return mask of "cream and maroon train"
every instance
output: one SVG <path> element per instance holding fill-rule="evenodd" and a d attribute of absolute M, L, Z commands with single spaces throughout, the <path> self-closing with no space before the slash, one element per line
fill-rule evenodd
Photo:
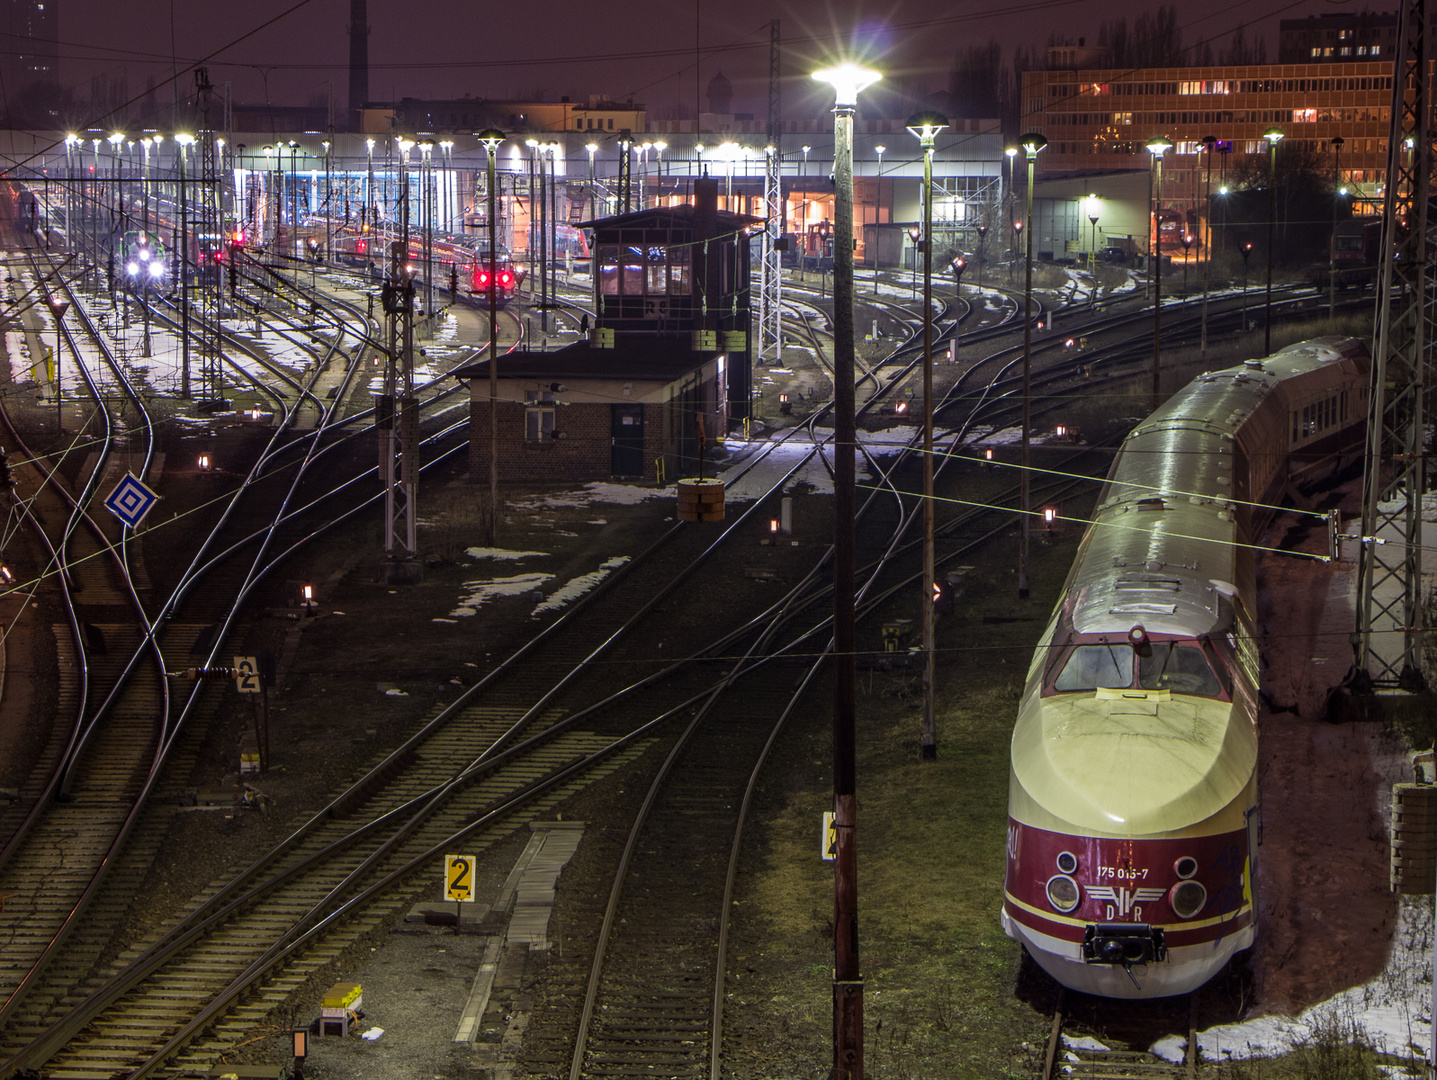
<path fill-rule="evenodd" d="M 1116 459 L 1061 596 L 1032 661 L 1012 740 L 1003 927 L 1058 981 L 1075 990 L 1116 998 L 1160 997 L 1195 990 L 1254 940 L 1257 833 L 1258 659 L 1254 640 L 1255 581 L 1253 540 L 1289 487 L 1318 479 L 1360 456 L 1367 413 L 1369 353 L 1357 340 L 1326 338 L 1290 346 L 1266 358 L 1197 378 L 1130 433 Z"/>

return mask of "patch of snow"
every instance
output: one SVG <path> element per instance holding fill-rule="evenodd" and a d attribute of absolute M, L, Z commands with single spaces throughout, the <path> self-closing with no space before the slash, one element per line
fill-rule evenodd
<path fill-rule="evenodd" d="M 458 606 L 449 613 L 453 617 L 468 617 L 476 614 L 477 608 L 498 597 L 522 595 L 534 591 L 555 575 L 535 572 L 506 578 L 468 581 L 464 583 L 465 595 L 461 597 Z"/>
<path fill-rule="evenodd" d="M 473 547 L 465 549 L 465 554 L 472 559 L 490 558 L 499 561 L 513 561 L 531 557 L 545 557 L 549 553 L 537 551 L 520 551 L 492 548 Z"/>
<path fill-rule="evenodd" d="M 531 616 L 536 617 L 547 612 L 557 610 L 578 599 L 597 586 L 614 570 L 630 561 L 630 556 L 617 556 L 607 560 L 596 570 L 572 579 L 554 592 L 531 612 Z"/>
<path fill-rule="evenodd" d="M 1385 971 L 1369 982 L 1349 989 L 1303 1011 L 1296 1017 L 1264 1016 L 1243 1023 L 1216 1026 L 1198 1034 L 1199 1053 L 1208 1061 L 1234 1060 L 1283 1054 L 1299 1046 L 1332 1038 L 1361 1040 L 1380 1053 L 1427 1061 L 1432 1037 L 1432 990 L 1430 962 L 1433 939 L 1432 903 L 1429 897 L 1403 897 L 1401 901 Z M 1171 1055 L 1170 1036 L 1153 1045 L 1151 1052 L 1170 1061 L 1181 1060 Z"/>

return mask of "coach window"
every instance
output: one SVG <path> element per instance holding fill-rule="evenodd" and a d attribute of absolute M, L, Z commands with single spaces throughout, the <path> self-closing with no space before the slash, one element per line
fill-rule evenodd
<path fill-rule="evenodd" d="M 619 291 L 619 249 L 617 245 L 600 245 L 598 249 L 600 290 L 602 295 L 617 295 Z"/>

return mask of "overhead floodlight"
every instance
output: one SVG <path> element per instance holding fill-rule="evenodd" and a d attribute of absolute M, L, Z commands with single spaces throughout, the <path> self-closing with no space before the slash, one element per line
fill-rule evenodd
<path fill-rule="evenodd" d="M 835 104 L 839 107 L 851 107 L 857 104 L 858 93 L 882 79 L 881 73 L 861 66 L 852 62 L 844 62 L 833 66 L 821 69 L 812 73 L 812 79 L 827 83 L 833 87 L 835 94 Z"/>
<path fill-rule="evenodd" d="M 173 137 L 175 142 L 184 147 L 187 147 L 194 144 L 195 139 L 192 134 L 180 132 L 182 133 L 176 133 Z"/>

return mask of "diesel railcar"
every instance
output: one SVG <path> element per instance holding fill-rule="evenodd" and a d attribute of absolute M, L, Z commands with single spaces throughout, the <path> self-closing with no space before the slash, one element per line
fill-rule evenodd
<path fill-rule="evenodd" d="M 1255 940 L 1258 710 L 1259 674 L 1254 622 L 1256 603 L 1254 541 L 1290 486 L 1312 483 L 1360 458 L 1367 414 L 1369 353 L 1356 339 L 1311 340 L 1236 367 L 1200 376 L 1135 428 L 1118 453 L 1065 586 L 1033 656 L 1012 737 L 1003 926 L 1055 980 L 1075 990 L 1117 999 L 1183 994 L 1200 986 Z"/>

